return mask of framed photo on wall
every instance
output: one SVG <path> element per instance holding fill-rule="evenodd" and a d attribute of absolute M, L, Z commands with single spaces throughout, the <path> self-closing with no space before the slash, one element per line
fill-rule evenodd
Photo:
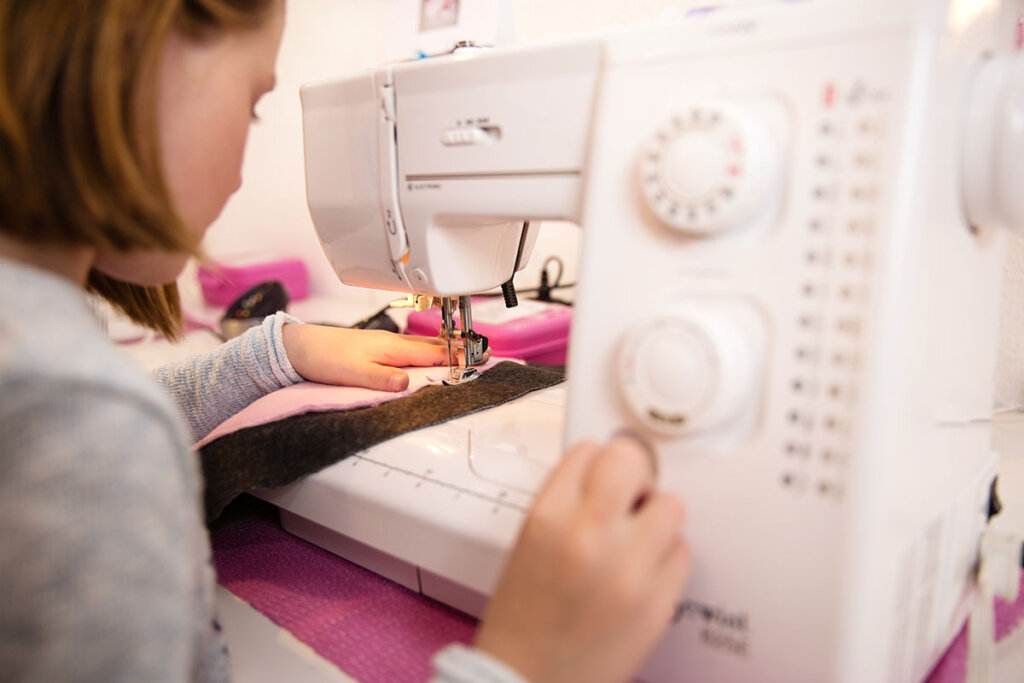
<path fill-rule="evenodd" d="M 412 59 L 449 52 L 458 41 L 471 41 L 483 47 L 510 43 L 513 23 L 511 17 L 511 0 L 390 0 L 388 21 L 387 59 L 393 61 Z"/>
<path fill-rule="evenodd" d="M 420 32 L 428 31 L 457 25 L 459 12 L 460 0 L 420 0 Z"/>

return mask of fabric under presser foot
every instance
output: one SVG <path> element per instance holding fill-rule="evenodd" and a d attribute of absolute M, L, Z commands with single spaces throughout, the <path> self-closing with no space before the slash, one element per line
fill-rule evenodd
<path fill-rule="evenodd" d="M 531 392 L 553 386 L 565 380 L 558 370 L 502 361 L 473 381 L 455 386 L 434 385 L 425 387 L 409 396 L 375 406 L 339 411 L 308 413 L 238 430 L 202 446 L 199 452 L 205 481 L 204 501 L 207 521 L 213 521 L 236 496 L 251 490 L 284 486 L 349 456 L 405 433 L 502 404 Z"/>

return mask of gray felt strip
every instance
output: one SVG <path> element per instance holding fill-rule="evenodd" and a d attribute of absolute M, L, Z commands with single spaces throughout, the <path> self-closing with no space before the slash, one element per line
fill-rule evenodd
<path fill-rule="evenodd" d="M 285 485 L 379 443 L 408 432 L 505 403 L 533 391 L 549 387 L 563 381 L 564 374 L 550 369 L 503 361 L 482 374 L 479 379 L 456 386 L 429 385 L 409 396 L 375 406 L 350 410 L 303 414 L 233 432 L 207 444 L 200 452 L 205 482 L 205 505 L 207 521 L 212 521 L 239 494 L 257 488 L 273 488 Z"/>

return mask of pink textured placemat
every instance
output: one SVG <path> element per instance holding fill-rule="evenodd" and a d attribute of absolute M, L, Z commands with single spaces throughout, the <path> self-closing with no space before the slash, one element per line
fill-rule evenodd
<path fill-rule="evenodd" d="M 219 583 L 351 676 L 364 683 L 426 682 L 432 674 L 430 659 L 437 650 L 450 642 L 470 643 L 476 627 L 476 620 L 390 581 L 289 534 L 267 521 L 249 521 L 217 533 L 213 540 L 213 556 Z"/>
<path fill-rule="evenodd" d="M 968 639 L 967 634 L 967 625 L 966 623 L 926 680 L 926 683 L 963 683 L 966 678 L 966 660 Z M 1024 570 L 1021 574 L 1021 585 L 1016 602 L 1008 603 L 996 597 L 995 602 L 995 637 L 997 642 L 1017 628 L 1024 628 L 1024 624 L 1021 623 L 1024 618 Z"/>

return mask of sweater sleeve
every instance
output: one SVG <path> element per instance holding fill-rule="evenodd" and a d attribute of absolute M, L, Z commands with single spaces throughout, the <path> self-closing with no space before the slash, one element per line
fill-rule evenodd
<path fill-rule="evenodd" d="M 526 679 L 504 663 L 479 650 L 456 643 L 447 646 L 438 652 L 433 659 L 435 673 L 431 683 L 528 683 Z"/>
<path fill-rule="evenodd" d="M 183 436 L 165 411 L 138 396 L 70 381 L 42 387 L 5 387 L 19 395 L 18 403 L 7 401 L 0 413 L 0 432 L 5 436 L 0 468 L 0 577 L 4 577 L 0 608 L 0 666 L 5 680 L 74 681 L 183 681 L 191 678 L 199 647 L 196 641 L 196 595 L 200 587 L 187 542 L 196 524 L 196 499 Z"/>
<path fill-rule="evenodd" d="M 296 323 L 300 321 L 280 312 L 269 317 L 260 325 L 212 350 L 175 363 L 163 366 L 154 371 L 154 378 L 171 396 L 188 422 L 194 442 L 199 440 L 219 424 L 261 397 L 273 391 L 303 381 L 288 359 L 283 342 L 282 328 L 285 323 Z"/>

